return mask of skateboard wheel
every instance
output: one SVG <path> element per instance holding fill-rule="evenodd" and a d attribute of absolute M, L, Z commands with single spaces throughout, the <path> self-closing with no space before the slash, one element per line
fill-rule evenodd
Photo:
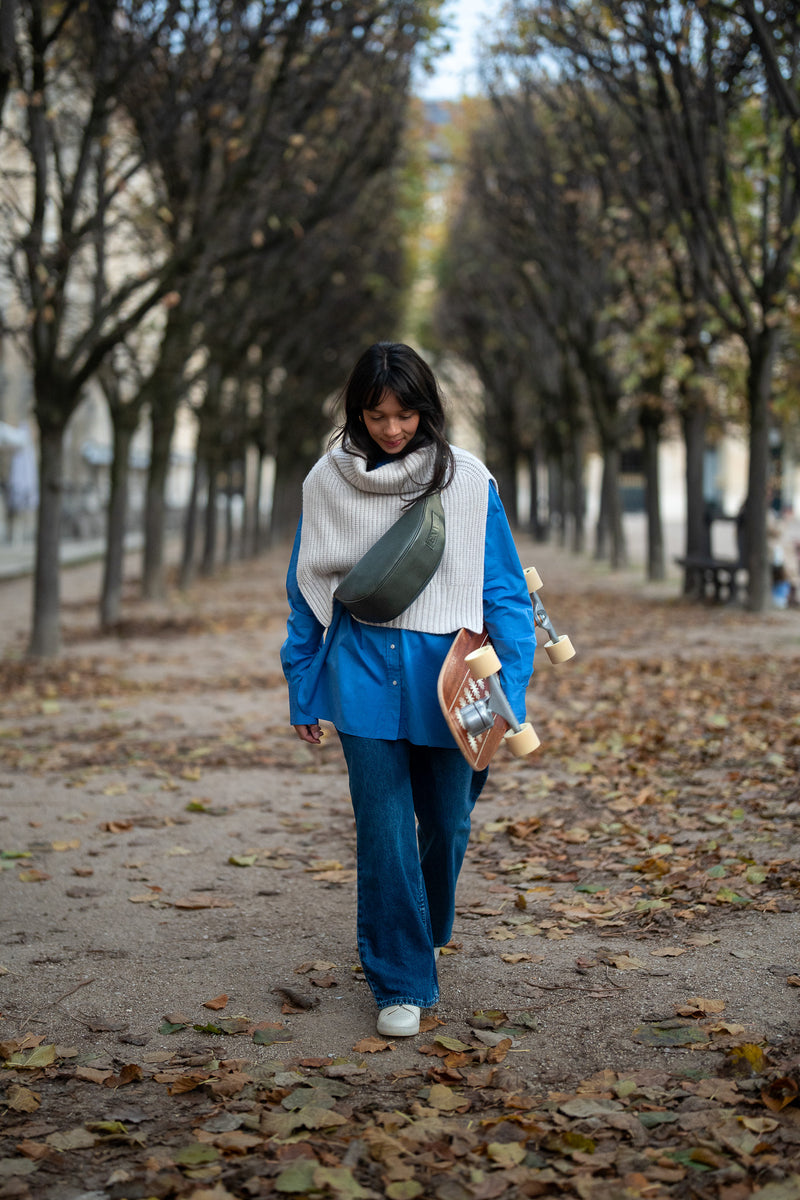
<path fill-rule="evenodd" d="M 575 656 L 575 650 L 568 635 L 561 635 L 556 641 L 550 640 L 545 643 L 545 650 L 551 663 L 556 664 L 564 662 Z"/>
<path fill-rule="evenodd" d="M 493 647 L 487 644 L 466 655 L 464 660 L 474 680 L 479 680 L 495 674 L 501 670 L 501 663 Z"/>
<path fill-rule="evenodd" d="M 530 723 L 525 721 L 520 727 L 518 731 L 509 730 L 503 737 L 512 754 L 517 757 L 524 757 L 535 751 L 541 744 L 538 736 Z"/>
<path fill-rule="evenodd" d="M 543 585 L 541 578 L 538 572 L 534 567 L 524 569 L 524 573 L 529 594 L 539 590 Z"/>

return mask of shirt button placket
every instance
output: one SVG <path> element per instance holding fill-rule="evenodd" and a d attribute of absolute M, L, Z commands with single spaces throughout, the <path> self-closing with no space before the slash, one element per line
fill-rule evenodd
<path fill-rule="evenodd" d="M 389 671 L 389 681 L 393 690 L 392 697 L 392 711 L 398 724 L 399 729 L 401 696 L 402 690 L 400 686 L 400 659 L 396 635 L 392 641 L 393 634 L 387 632 L 387 664 Z"/>

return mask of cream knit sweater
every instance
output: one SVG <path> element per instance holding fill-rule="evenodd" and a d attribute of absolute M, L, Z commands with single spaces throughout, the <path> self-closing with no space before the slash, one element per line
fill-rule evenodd
<path fill-rule="evenodd" d="M 419 493 L 432 473 L 433 447 L 423 447 L 398 460 L 368 471 L 364 459 L 337 446 L 316 463 L 304 481 L 302 530 L 297 572 L 300 590 L 321 623 L 327 627 L 331 623 L 334 590 L 349 570 L 402 513 L 402 502 Z M 485 530 L 491 473 L 473 454 L 452 446 L 456 467 L 452 482 L 441 492 L 446 528 L 445 551 L 436 574 L 417 599 L 387 626 L 431 633 L 452 633 L 463 626 L 477 632 L 483 628 L 482 602 Z"/>

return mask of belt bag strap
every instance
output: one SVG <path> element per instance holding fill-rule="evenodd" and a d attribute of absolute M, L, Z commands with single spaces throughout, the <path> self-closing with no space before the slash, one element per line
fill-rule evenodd
<path fill-rule="evenodd" d="M 334 595 L 353 616 L 368 623 L 385 623 L 400 615 L 422 592 L 440 565 L 445 543 L 445 519 L 440 495 L 436 493 L 417 500 L 356 563 L 337 587 Z"/>

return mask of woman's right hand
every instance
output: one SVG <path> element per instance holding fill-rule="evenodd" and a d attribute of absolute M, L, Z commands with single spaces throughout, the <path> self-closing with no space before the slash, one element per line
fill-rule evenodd
<path fill-rule="evenodd" d="M 315 745 L 320 744 L 324 735 L 319 723 L 312 724 L 294 725 L 295 732 L 300 739 L 310 744 Z"/>

